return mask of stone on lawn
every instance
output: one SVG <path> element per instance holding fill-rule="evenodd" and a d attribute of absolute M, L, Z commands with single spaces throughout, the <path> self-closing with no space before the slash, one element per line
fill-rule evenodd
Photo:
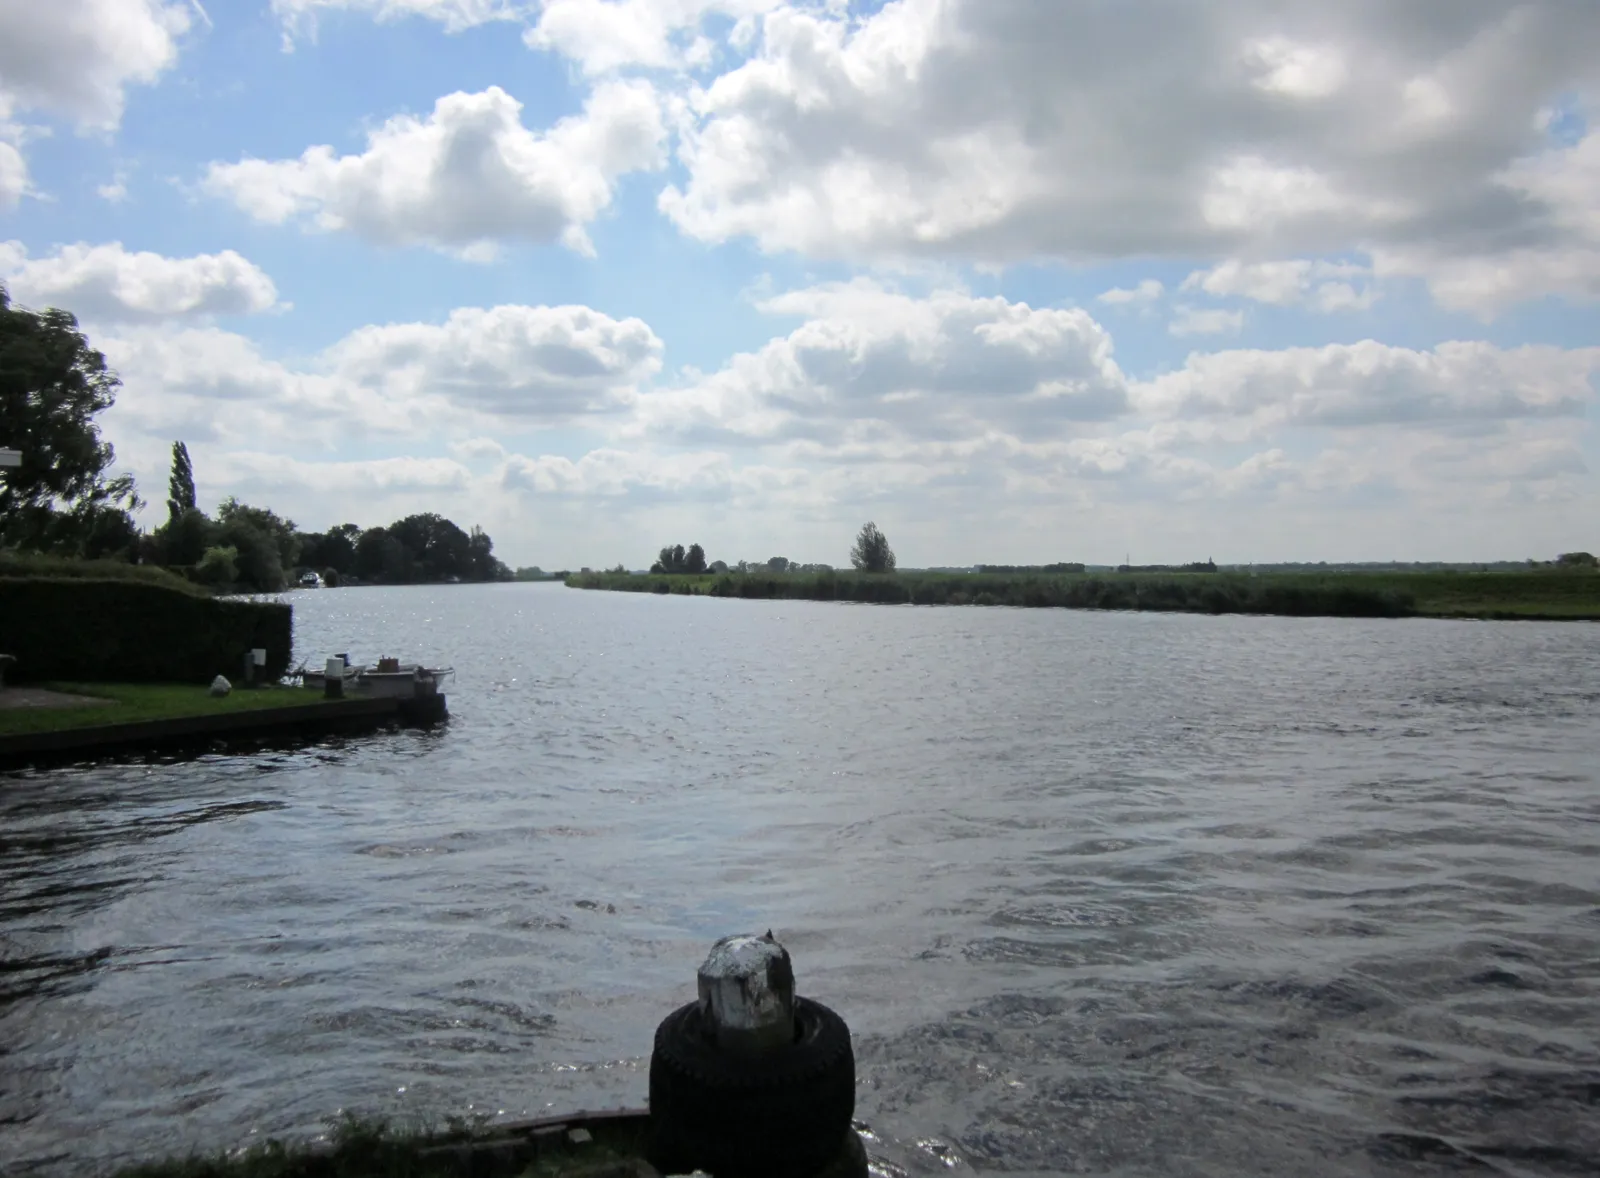
<path fill-rule="evenodd" d="M 231 693 L 231 685 L 228 679 L 219 674 L 215 677 L 210 686 L 209 693 L 212 697 L 224 697 Z"/>

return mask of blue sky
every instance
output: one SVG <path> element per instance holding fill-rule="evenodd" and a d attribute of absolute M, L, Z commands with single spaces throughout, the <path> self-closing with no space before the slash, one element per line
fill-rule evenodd
<path fill-rule="evenodd" d="M 1600 548 L 1593 409 L 1600 355 L 1600 138 L 1589 131 L 1600 65 L 1600 6 L 1476 1 L 1448 6 L 1134 0 L 1116 6 L 1000 0 L 531 0 L 67 0 L 0 10 L 0 280 L 19 303 L 73 309 L 125 382 L 104 429 L 150 499 L 161 500 L 170 442 L 189 443 L 205 503 L 233 493 L 316 528 L 432 510 L 487 528 L 512 563 L 641 566 L 662 543 L 701 541 L 714 557 L 844 561 L 853 532 L 870 517 L 890 535 L 904 564 L 1077 560 L 1499 559 Z"/>

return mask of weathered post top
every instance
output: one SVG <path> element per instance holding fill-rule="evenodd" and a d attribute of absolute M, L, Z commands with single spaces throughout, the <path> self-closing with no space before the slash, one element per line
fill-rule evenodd
<path fill-rule="evenodd" d="M 765 936 L 739 934 L 717 940 L 698 972 L 699 1005 L 705 1025 L 721 1048 L 748 1053 L 761 1053 L 792 1044 L 795 1033 L 794 977 L 789 953 L 772 936 L 770 929 Z"/>
<path fill-rule="evenodd" d="M 22 463 L 22 454 L 20 450 L 4 448 L 0 448 L 0 468 L 13 468 L 20 467 Z"/>

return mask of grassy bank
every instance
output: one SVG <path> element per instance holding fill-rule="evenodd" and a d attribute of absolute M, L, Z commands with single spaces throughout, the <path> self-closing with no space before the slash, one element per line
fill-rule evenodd
<path fill-rule="evenodd" d="M 879 576 L 842 571 L 816 574 L 736 573 L 697 575 L 580 574 L 567 578 L 567 586 L 585 589 L 748 598 L 780 598 L 896 604 L 1002 606 L 1262 614 L 1297 616 L 1536 618 L 1600 620 L 1600 574 L 1584 572 L 1404 573 L 1302 573 L 1251 575 L 1240 573 L 1094 574 L 1029 575 L 1021 574 L 906 573 Z"/>
<path fill-rule="evenodd" d="M 129 581 L 160 586 L 200 597 L 211 597 L 211 591 L 167 569 L 148 565 L 137 565 L 115 560 L 82 560 L 39 554 L 26 554 L 7 551 L 0 553 L 0 578 L 74 579 L 100 581 Z"/>
<path fill-rule="evenodd" d="M 252 690 L 242 689 L 220 698 L 210 697 L 207 687 L 185 684 L 139 684 L 54 682 L 43 685 L 50 690 L 102 699 L 105 704 L 80 704 L 63 707 L 0 707 L 0 736 L 58 731 L 143 721 L 176 719 L 204 715 L 225 714 L 322 702 L 322 692 L 298 687 L 271 686 Z"/>

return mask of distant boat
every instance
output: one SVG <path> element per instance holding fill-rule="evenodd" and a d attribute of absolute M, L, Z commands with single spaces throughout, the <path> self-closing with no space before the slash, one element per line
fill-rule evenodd
<path fill-rule="evenodd" d="M 307 571 L 299 578 L 298 585 L 302 588 L 318 588 L 323 587 L 323 581 L 319 574 L 314 571 Z"/>

